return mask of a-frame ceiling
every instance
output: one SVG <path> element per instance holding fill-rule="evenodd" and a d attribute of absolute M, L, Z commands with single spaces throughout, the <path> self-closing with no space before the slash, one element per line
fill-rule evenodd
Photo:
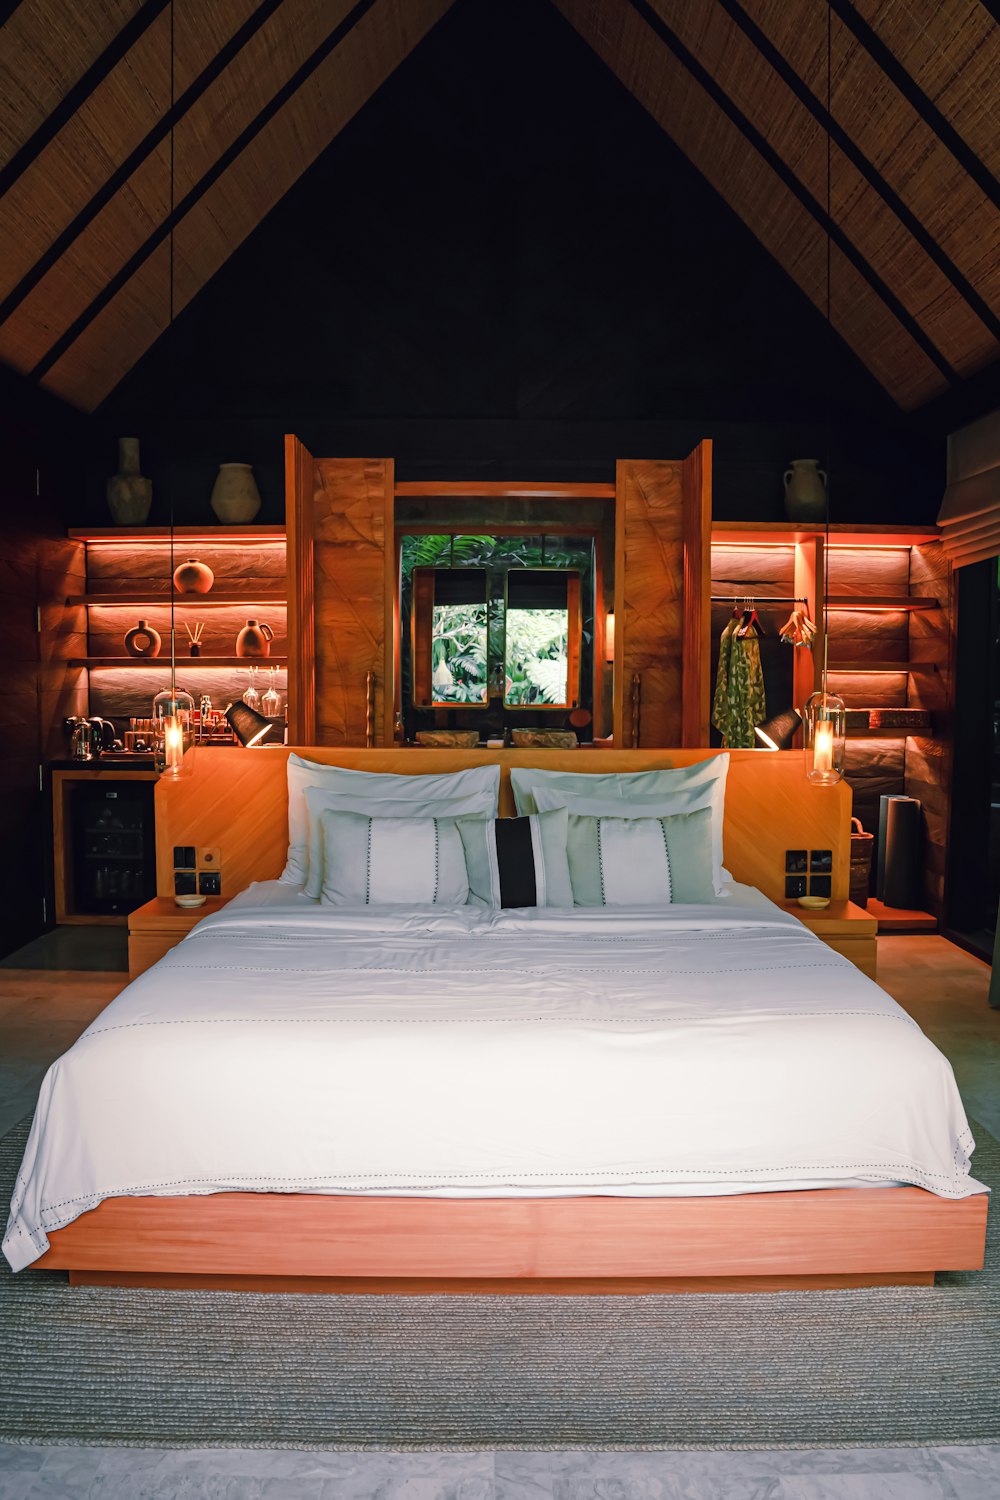
<path fill-rule="evenodd" d="M 20 0 L 0 33 L 0 360 L 86 411 L 98 405 L 168 325 L 169 235 L 173 229 L 176 313 L 185 306 L 452 4 L 451 0 L 231 0 Z M 1000 358 L 1000 30 L 990 5 L 964 0 L 830 0 L 784 0 L 551 0 L 814 303 L 824 308 L 829 233 L 832 320 L 839 334 L 903 409 L 914 409 Z M 830 39 L 830 113 L 826 111 L 828 23 Z M 829 217 L 827 210 L 827 130 L 830 134 Z"/>

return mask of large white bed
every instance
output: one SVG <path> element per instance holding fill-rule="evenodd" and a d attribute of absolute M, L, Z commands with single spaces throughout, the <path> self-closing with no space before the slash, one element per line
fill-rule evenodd
<path fill-rule="evenodd" d="M 44 1255 L 51 1234 L 106 1200 L 239 1193 L 458 1198 L 599 1196 L 685 1197 L 904 1184 L 953 1200 L 985 1191 L 970 1175 L 971 1136 L 950 1065 L 893 999 L 756 890 L 735 884 L 713 902 L 653 909 L 503 910 L 333 907 L 308 900 L 286 884 L 256 882 L 126 989 L 47 1073 L 26 1150 L 3 1249 L 15 1271 Z"/>

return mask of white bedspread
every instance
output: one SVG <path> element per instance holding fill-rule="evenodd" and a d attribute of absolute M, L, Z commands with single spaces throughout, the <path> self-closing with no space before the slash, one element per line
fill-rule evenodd
<path fill-rule="evenodd" d="M 968 1174 L 972 1140 L 949 1063 L 886 993 L 765 899 L 737 888 L 711 905 L 653 911 L 350 910 L 323 906 L 257 886 L 211 918 L 111 1003 L 45 1077 L 15 1194 L 3 1251 L 17 1270 L 46 1251 L 47 1234 L 112 1196 L 204 1194 L 227 1190 L 438 1196 L 687 1195 L 850 1185 L 915 1184 L 950 1199 L 984 1190 Z"/>

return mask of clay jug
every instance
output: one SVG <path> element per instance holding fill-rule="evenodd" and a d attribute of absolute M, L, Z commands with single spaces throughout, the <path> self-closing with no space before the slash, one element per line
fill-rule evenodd
<path fill-rule="evenodd" d="M 214 574 L 211 568 L 194 558 L 189 558 L 175 569 L 173 576 L 174 586 L 180 594 L 207 594 L 212 588 L 214 581 Z"/>
<path fill-rule="evenodd" d="M 137 625 L 128 631 L 124 637 L 124 644 L 127 653 L 134 657 L 157 657 L 161 647 L 161 638 L 158 632 L 144 620 L 140 619 Z"/>
<path fill-rule="evenodd" d="M 253 658 L 268 657 L 271 643 L 275 634 L 269 625 L 250 618 L 238 634 L 236 642 L 236 656 L 243 658 Z"/>
<path fill-rule="evenodd" d="M 150 512 L 152 492 L 151 480 L 140 474 L 139 438 L 120 438 L 119 443 L 119 472 L 107 480 L 106 492 L 108 505 L 115 523 L 124 526 L 141 526 L 146 524 Z"/>
<path fill-rule="evenodd" d="M 230 525 L 243 525 L 251 523 L 260 509 L 261 501 L 250 463 L 225 463 L 220 465 L 211 496 L 211 506 L 220 522 Z"/>
<path fill-rule="evenodd" d="M 791 466 L 784 475 L 786 513 L 790 521 L 805 523 L 821 523 L 825 520 L 827 510 L 826 473 L 820 469 L 818 459 L 799 459 L 791 461 Z"/>

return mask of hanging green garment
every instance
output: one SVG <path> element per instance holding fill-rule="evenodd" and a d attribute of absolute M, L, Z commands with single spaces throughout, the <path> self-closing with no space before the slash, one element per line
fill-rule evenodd
<path fill-rule="evenodd" d="M 721 733 L 725 742 L 729 721 L 728 695 L 729 661 L 733 634 L 739 621 L 739 617 L 732 615 L 726 625 L 720 639 L 717 673 L 711 716 L 712 723 Z"/>
<path fill-rule="evenodd" d="M 767 719 L 763 672 L 758 639 L 753 633 L 742 637 L 735 633 L 742 621 L 734 617 L 728 622 L 720 641 L 719 661 L 711 722 L 722 732 L 725 748 L 755 748 L 755 726 Z"/>

